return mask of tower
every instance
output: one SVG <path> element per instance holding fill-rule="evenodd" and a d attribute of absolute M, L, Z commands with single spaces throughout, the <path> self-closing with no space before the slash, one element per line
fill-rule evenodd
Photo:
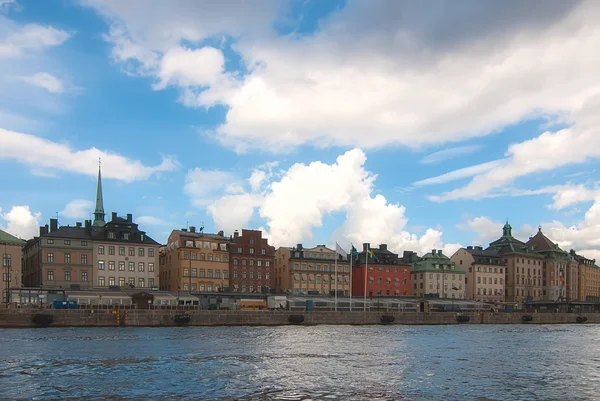
<path fill-rule="evenodd" d="M 102 186 L 101 179 L 101 162 L 99 159 L 99 167 L 97 185 L 96 204 L 94 214 L 94 220 L 92 225 L 95 226 L 101 227 L 105 225 L 105 216 L 103 204 Z"/>
<path fill-rule="evenodd" d="M 503 228 L 503 237 L 512 237 L 512 228 L 507 219 L 507 221 L 504 227 Z"/>

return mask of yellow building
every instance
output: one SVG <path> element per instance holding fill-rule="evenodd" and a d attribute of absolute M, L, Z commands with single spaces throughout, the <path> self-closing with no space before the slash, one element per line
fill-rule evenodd
<path fill-rule="evenodd" d="M 595 260 L 589 259 L 577 254 L 574 250 L 570 250 L 570 254 L 578 264 L 579 272 L 578 276 L 579 278 L 579 287 L 578 285 L 579 294 L 578 299 L 581 301 L 600 302 L 600 267 L 596 266 Z"/>
<path fill-rule="evenodd" d="M 160 289 L 172 291 L 205 292 L 219 291 L 224 288 L 229 287 L 229 254 L 227 250 L 228 239 L 224 237 L 222 231 L 218 234 L 207 234 L 197 231 L 192 225 L 189 229 L 173 230 L 169 237 L 167 245 L 161 250 L 159 260 Z"/>

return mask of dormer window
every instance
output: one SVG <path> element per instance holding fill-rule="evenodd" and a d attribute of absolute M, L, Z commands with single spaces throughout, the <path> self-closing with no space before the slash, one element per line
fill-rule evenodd
<path fill-rule="evenodd" d="M 122 236 L 123 240 L 129 240 L 130 238 L 130 233 L 126 232 L 122 234 Z"/>
<path fill-rule="evenodd" d="M 110 239 L 115 239 L 115 233 L 113 231 L 109 231 L 107 234 L 107 238 Z"/>

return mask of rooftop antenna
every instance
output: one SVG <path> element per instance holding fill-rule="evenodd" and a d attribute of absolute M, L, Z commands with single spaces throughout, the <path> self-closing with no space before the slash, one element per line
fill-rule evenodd
<path fill-rule="evenodd" d="M 56 216 L 57 224 L 57 228 L 59 226 L 58 219 L 58 214 L 59 216 L 58 212 L 55 212 Z"/>
<path fill-rule="evenodd" d="M 189 221 L 186 221 L 186 230 L 189 229 Z"/>

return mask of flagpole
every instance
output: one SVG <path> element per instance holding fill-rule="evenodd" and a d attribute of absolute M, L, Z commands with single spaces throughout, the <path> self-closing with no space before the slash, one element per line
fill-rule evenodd
<path fill-rule="evenodd" d="M 364 286 L 364 297 L 363 306 L 365 313 L 366 311 L 367 287 L 367 279 L 368 263 L 368 259 L 369 255 L 368 252 L 368 246 L 367 249 L 365 252 L 365 267 Z"/>
<path fill-rule="evenodd" d="M 350 252 L 350 276 L 349 295 L 349 310 L 352 311 L 352 267 L 353 251 L 353 247 L 351 243 Z"/>

